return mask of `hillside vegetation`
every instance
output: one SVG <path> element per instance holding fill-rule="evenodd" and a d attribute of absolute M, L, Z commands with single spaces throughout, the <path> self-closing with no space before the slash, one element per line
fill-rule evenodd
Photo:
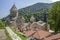
<path fill-rule="evenodd" d="M 1 19 L 0 22 L 0 29 L 4 29 L 5 27 L 5 25 L 2 21 Z"/>

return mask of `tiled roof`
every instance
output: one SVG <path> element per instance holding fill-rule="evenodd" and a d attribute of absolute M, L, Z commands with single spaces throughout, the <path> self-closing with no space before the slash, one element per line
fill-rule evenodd
<path fill-rule="evenodd" d="M 35 38 L 40 39 L 45 38 L 45 37 L 50 35 L 51 33 L 43 30 L 39 30 L 35 31 L 31 30 L 30 31 L 26 31 L 25 34 L 26 37 L 33 36 Z"/>
<path fill-rule="evenodd" d="M 47 38 L 44 39 L 46 40 L 56 40 L 54 39 L 59 40 L 60 40 L 60 33 L 55 35 L 54 35 Z"/>
<path fill-rule="evenodd" d="M 32 36 L 39 39 L 40 39 L 44 38 L 50 35 L 51 33 L 43 30 L 40 30 L 36 31 L 36 33 Z"/>
<path fill-rule="evenodd" d="M 32 30 L 29 31 L 26 31 L 24 35 L 27 37 L 28 37 L 34 34 L 36 32 Z"/>

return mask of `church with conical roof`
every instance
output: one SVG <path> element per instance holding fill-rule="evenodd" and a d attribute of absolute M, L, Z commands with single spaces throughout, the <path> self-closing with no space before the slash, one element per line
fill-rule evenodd
<path fill-rule="evenodd" d="M 11 17 L 10 21 L 11 25 L 15 28 L 22 28 L 20 27 L 24 25 L 23 22 L 23 18 L 20 16 L 18 16 L 18 11 L 14 3 L 12 7 L 10 10 L 10 19 Z"/>
<path fill-rule="evenodd" d="M 10 10 L 10 22 L 12 26 L 16 27 L 17 25 L 16 26 L 16 21 L 18 17 L 18 11 L 14 3 L 12 7 Z"/>
<path fill-rule="evenodd" d="M 12 20 L 16 20 L 18 16 L 18 11 L 15 5 L 15 3 L 10 10 L 10 15 Z"/>

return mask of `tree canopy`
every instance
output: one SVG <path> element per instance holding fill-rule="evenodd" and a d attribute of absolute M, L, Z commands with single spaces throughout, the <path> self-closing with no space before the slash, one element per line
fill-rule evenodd
<path fill-rule="evenodd" d="M 54 29 L 56 33 L 60 31 L 59 27 L 60 29 L 60 2 L 55 2 L 51 9 L 49 11 L 48 19 L 48 23 L 50 23 L 52 29 L 53 28 Z"/>

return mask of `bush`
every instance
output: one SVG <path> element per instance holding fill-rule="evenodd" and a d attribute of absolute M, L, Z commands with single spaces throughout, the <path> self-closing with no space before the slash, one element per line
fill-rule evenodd
<path fill-rule="evenodd" d="M 5 25 L 2 21 L 1 19 L 0 22 L 0 29 L 4 29 L 5 27 Z"/>

